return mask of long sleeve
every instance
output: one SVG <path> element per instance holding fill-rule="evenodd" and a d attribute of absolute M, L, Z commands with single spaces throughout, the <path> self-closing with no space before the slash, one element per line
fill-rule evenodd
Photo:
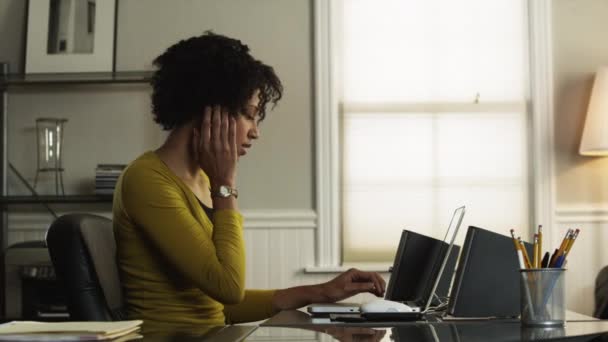
<path fill-rule="evenodd" d="M 171 176 L 157 170 L 143 167 L 133 167 L 127 169 L 122 176 L 121 196 L 125 212 L 134 223 L 145 239 L 149 241 L 172 266 L 195 286 L 212 298 L 224 304 L 240 303 L 244 296 L 245 270 L 245 256 L 242 227 L 243 223 L 242 217 L 236 210 L 219 210 L 215 212 L 212 219 L 213 223 L 194 216 L 193 211 L 184 190 L 177 186 Z"/>
<path fill-rule="evenodd" d="M 263 320 L 272 317 L 275 313 L 271 303 L 274 296 L 275 290 L 245 290 L 245 296 L 242 302 L 232 305 L 228 305 L 224 307 L 224 314 L 226 318 L 226 324 L 233 324 L 251 322 Z"/>

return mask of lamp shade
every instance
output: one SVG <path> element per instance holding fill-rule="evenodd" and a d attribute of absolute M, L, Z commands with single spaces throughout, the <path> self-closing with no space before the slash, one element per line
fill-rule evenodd
<path fill-rule="evenodd" d="M 590 99 L 582 138 L 579 153 L 588 156 L 608 156 L 608 67 L 602 67 L 597 71 Z"/>

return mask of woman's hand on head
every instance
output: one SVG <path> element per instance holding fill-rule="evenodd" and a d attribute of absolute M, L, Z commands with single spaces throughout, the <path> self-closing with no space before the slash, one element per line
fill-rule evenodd
<path fill-rule="evenodd" d="M 236 119 L 225 110 L 219 106 L 209 107 L 205 107 L 202 119 L 199 124 L 194 124 L 192 137 L 192 142 L 194 155 L 201 169 L 206 173 L 209 178 L 211 187 L 217 187 L 221 185 L 226 185 L 232 187 L 236 187 L 236 166 L 238 158 L 238 153 L 236 141 Z"/>
<path fill-rule="evenodd" d="M 366 272 L 353 268 L 352 268 L 326 283 L 322 285 L 324 294 L 328 302 L 336 302 L 360 293 L 368 292 L 380 297 L 384 295 L 385 289 L 385 281 L 377 272 Z"/>

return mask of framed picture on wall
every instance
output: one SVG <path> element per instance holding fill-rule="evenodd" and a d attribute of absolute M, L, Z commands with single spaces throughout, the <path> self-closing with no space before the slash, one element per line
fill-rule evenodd
<path fill-rule="evenodd" d="M 78 72 L 106 72 L 113 71 L 114 59 L 114 49 L 116 0 L 28 0 L 28 13 L 25 73 L 55 73 Z"/>

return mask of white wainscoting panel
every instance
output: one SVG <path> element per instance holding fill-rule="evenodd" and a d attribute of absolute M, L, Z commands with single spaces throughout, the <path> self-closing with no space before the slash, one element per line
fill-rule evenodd
<path fill-rule="evenodd" d="M 326 281 L 334 276 L 333 274 L 304 274 L 304 268 L 315 264 L 316 214 L 311 210 L 278 211 L 274 210 L 267 211 L 244 211 L 243 215 L 245 219 L 245 237 L 247 263 L 246 284 L 248 288 L 263 289 L 277 289 Z"/>
<path fill-rule="evenodd" d="M 41 210 L 42 211 L 28 212 L 9 212 L 8 219 L 8 247 L 16 243 L 27 241 L 44 240 L 46 235 L 46 232 L 55 218 L 49 213 Z M 111 213 L 106 211 L 87 211 L 87 212 L 111 218 Z M 56 213 L 59 217 L 67 212 L 58 211 Z"/>
<path fill-rule="evenodd" d="M 566 265 L 567 271 L 566 283 L 567 291 L 567 309 L 592 316 L 595 304 L 594 300 L 595 280 L 598 273 L 603 267 L 608 266 L 608 210 L 594 207 L 578 208 L 559 208 L 556 212 L 556 229 L 553 234 L 552 249 L 560 244 L 568 228 L 577 228 L 581 230 L 576 242 L 573 246 Z"/>
<path fill-rule="evenodd" d="M 246 283 L 248 288 L 269 289 L 275 289 L 322 282 L 332 279 L 336 274 L 304 274 L 304 268 L 315 265 L 316 215 L 313 210 L 251 210 L 244 211 L 246 252 L 247 260 Z M 46 232 L 54 218 L 49 214 L 44 212 L 22 212 L 9 214 L 9 245 L 24 241 L 39 240 L 44 240 Z M 106 217 L 112 217 L 110 212 L 95 212 Z"/>

